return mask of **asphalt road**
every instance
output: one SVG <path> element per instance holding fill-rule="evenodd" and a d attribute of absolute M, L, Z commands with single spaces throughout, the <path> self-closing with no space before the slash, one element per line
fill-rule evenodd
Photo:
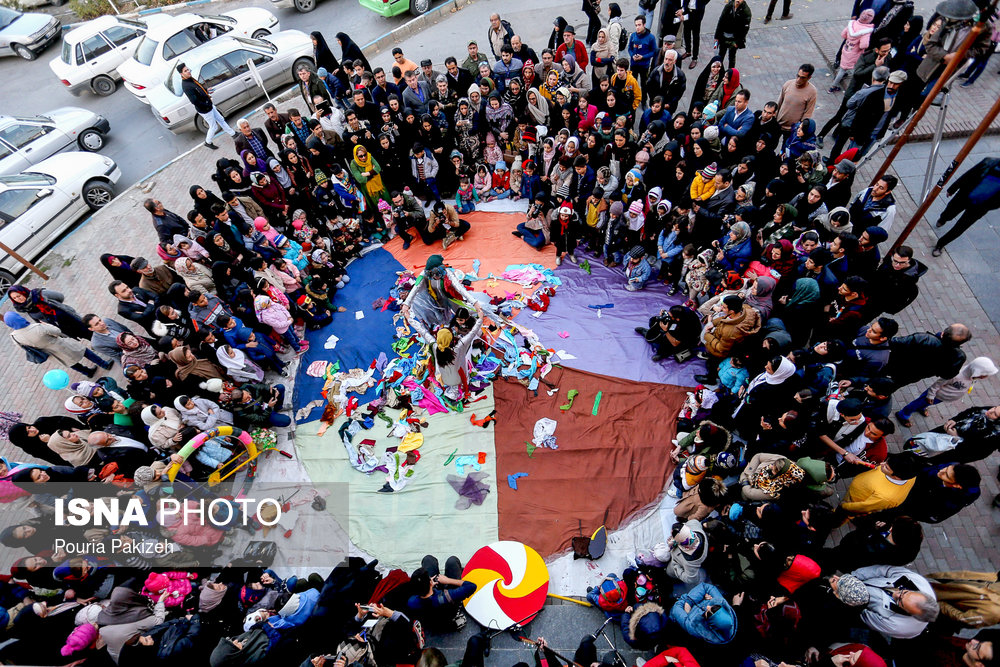
<path fill-rule="evenodd" d="M 49 61 L 58 56 L 61 42 L 57 42 L 33 61 L 25 61 L 15 56 L 0 59 L 0 77 L 7 92 L 0 106 L 0 115 L 38 115 L 58 106 L 77 106 L 91 110 L 107 118 L 112 126 L 109 140 L 102 152 L 116 160 L 124 174 L 117 190 L 123 190 L 168 161 L 203 141 L 203 136 L 191 132 L 175 135 L 163 127 L 152 114 L 149 107 L 141 103 L 119 85 L 116 93 L 102 98 L 86 92 L 76 97 L 67 92 L 48 66 Z M 340 54 L 334 36 L 336 32 L 345 32 L 362 45 L 403 24 L 412 17 L 408 14 L 386 19 L 360 7 L 357 0 L 321 0 L 313 12 L 302 14 L 290 7 L 277 7 L 265 0 L 254 0 L 250 2 L 220 2 L 209 5 L 177 10 L 172 13 L 195 9 L 205 13 L 219 13 L 240 7 L 255 6 L 269 8 L 280 19 L 282 29 L 296 29 L 308 32 L 319 28 L 324 34 L 339 58 Z"/>

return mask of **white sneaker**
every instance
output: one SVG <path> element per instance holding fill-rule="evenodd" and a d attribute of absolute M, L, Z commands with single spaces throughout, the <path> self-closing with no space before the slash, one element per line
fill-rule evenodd
<path fill-rule="evenodd" d="M 556 263 L 556 266 L 560 266 L 562 263 L 562 256 L 557 256 L 555 263 Z"/>
<path fill-rule="evenodd" d="M 578 261 L 574 254 L 571 253 L 566 255 L 567 259 L 574 265 L 578 264 Z"/>
<path fill-rule="evenodd" d="M 671 485 L 667 492 L 668 496 L 675 499 L 680 498 L 680 493 L 675 486 Z"/>

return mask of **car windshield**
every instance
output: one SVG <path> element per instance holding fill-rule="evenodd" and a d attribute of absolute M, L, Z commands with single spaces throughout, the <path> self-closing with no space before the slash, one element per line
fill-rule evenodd
<path fill-rule="evenodd" d="M 42 185 L 55 185 L 56 179 L 45 174 L 28 172 L 0 177 L 0 184 L 5 185 L 25 185 L 29 184 Z"/>
<path fill-rule="evenodd" d="M 158 46 L 158 42 L 149 38 L 148 35 L 142 38 L 138 46 L 134 55 L 134 59 L 144 65 L 150 65 Z"/>
<path fill-rule="evenodd" d="M 270 43 L 262 40 L 253 39 L 237 36 L 233 36 L 232 38 L 244 44 L 257 50 L 266 50 L 272 53 L 277 53 L 277 47 Z"/>
<path fill-rule="evenodd" d="M 0 29 L 6 28 L 8 26 L 18 19 L 23 14 L 8 8 L 0 6 Z"/>
<path fill-rule="evenodd" d="M 39 115 L 41 116 L 27 117 L 23 117 L 11 116 L 10 118 L 20 122 L 24 122 L 33 123 L 41 121 L 51 123 L 52 119 L 49 117 Z"/>
<path fill-rule="evenodd" d="M 73 59 L 72 54 L 74 45 L 64 40 L 62 44 L 61 59 L 65 64 L 69 65 L 73 65 Z"/>

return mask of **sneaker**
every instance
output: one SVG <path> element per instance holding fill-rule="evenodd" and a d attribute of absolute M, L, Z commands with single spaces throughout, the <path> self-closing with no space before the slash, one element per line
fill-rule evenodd
<path fill-rule="evenodd" d="M 634 331 L 639 334 L 645 336 L 648 331 L 648 328 L 642 327 L 636 327 L 635 326 Z"/>
<path fill-rule="evenodd" d="M 456 611 L 456 613 L 453 620 L 456 630 L 461 630 L 466 625 L 467 621 L 467 616 L 460 606 Z"/>
<path fill-rule="evenodd" d="M 669 288 L 668 289 L 668 295 L 671 296 L 675 295 L 679 290 L 679 287 L 675 284 L 671 284 Z"/>
<path fill-rule="evenodd" d="M 511 234 L 516 237 L 519 238 L 523 238 L 523 233 L 519 231 L 512 231 Z"/>
<path fill-rule="evenodd" d="M 426 636 L 419 619 L 413 622 L 412 628 L 416 640 L 417 648 L 421 651 L 426 645 Z"/>
<path fill-rule="evenodd" d="M 708 360 L 708 356 L 706 352 L 704 351 L 700 351 L 696 354 L 698 358 L 704 360 Z"/>
<path fill-rule="evenodd" d="M 933 248 L 932 253 L 931 253 L 933 257 L 939 257 L 943 252 L 943 248 L 938 247 L 934 247 L 936 248 Z"/>
<path fill-rule="evenodd" d="M 556 266 L 560 266 L 562 263 L 562 256 L 557 256 L 556 260 L 555 262 Z"/>
<path fill-rule="evenodd" d="M 818 148 L 822 149 L 824 146 L 824 137 L 822 136 L 817 136 L 816 139 L 816 143 Z"/>
<path fill-rule="evenodd" d="M 218 145 L 217 147 L 214 143 L 208 142 L 207 141 L 203 144 L 207 147 L 213 150 L 214 150 L 218 149 Z"/>
<path fill-rule="evenodd" d="M 442 249 L 446 250 L 450 245 L 454 243 L 457 239 L 456 235 L 452 232 L 448 232 L 442 240 Z"/>
<path fill-rule="evenodd" d="M 566 255 L 567 259 L 573 264 L 575 265 L 579 264 L 577 259 L 573 253 L 570 253 Z"/>
<path fill-rule="evenodd" d="M 710 385 L 715 384 L 716 380 L 712 376 L 705 374 L 700 374 L 694 376 L 695 381 L 703 385 Z"/>
<path fill-rule="evenodd" d="M 667 492 L 667 495 L 672 498 L 676 499 L 680 498 L 680 493 L 675 486 L 671 485 Z"/>

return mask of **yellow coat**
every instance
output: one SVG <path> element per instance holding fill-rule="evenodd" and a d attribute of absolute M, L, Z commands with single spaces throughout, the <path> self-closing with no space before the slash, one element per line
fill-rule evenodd
<path fill-rule="evenodd" d="M 889 480 L 881 469 L 876 468 L 858 475 L 850 485 L 844 500 L 841 504 L 842 509 L 854 515 L 869 514 L 898 506 L 903 503 L 914 484 L 916 479 L 907 480 L 902 484 L 897 484 Z"/>
<path fill-rule="evenodd" d="M 690 193 L 692 201 L 703 201 L 708 199 L 715 193 L 715 184 L 714 179 L 704 180 L 700 171 L 696 171 L 690 187 Z"/>

